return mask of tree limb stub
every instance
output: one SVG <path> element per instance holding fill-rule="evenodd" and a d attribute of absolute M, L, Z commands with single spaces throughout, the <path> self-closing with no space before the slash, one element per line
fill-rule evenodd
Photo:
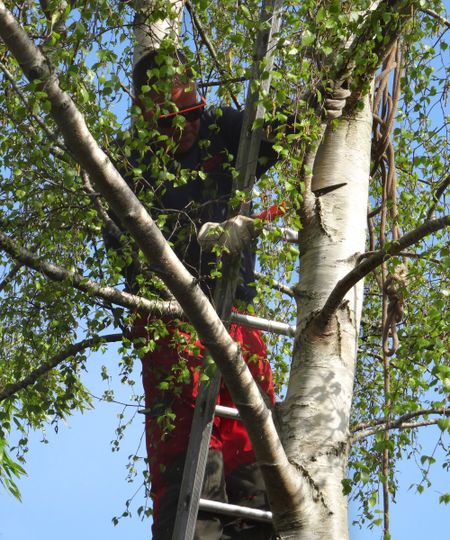
<path fill-rule="evenodd" d="M 71 357 L 89 348 L 102 343 L 111 343 L 121 341 L 123 336 L 120 332 L 119 334 L 110 334 L 88 338 L 77 343 L 69 345 L 66 349 L 41 364 L 41 365 L 20 381 L 10 384 L 0 390 L 0 402 L 1 402 L 33 384 L 41 377 L 56 367 L 61 363 Z"/>
<path fill-rule="evenodd" d="M 4 2 L 0 2 L 0 35 L 9 49 L 21 65 L 27 77 L 32 80 L 39 79 L 41 89 L 46 92 L 52 107 L 51 113 L 63 135 L 65 142 L 79 163 L 90 176 L 97 190 L 101 192 L 112 209 L 135 239 L 147 259 L 173 294 L 198 332 L 200 338 L 219 367 L 236 404 L 246 404 L 239 409 L 247 428 L 258 460 L 263 463 L 274 463 L 274 478 L 276 486 L 294 499 L 300 489 L 298 476 L 292 473 L 292 468 L 283 450 L 270 412 L 265 404 L 237 345 L 229 335 L 210 302 L 170 247 L 157 226 L 105 154 L 99 147 L 89 131 L 83 117 L 69 96 L 60 89 L 57 78 L 51 71 L 46 59 L 6 8 Z"/>

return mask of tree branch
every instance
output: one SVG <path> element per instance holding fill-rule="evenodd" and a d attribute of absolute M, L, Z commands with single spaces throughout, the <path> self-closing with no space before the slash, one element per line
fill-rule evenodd
<path fill-rule="evenodd" d="M 224 79 L 224 84 L 228 85 L 227 73 L 222 67 L 220 63 L 218 58 L 217 53 L 211 41 L 207 35 L 199 18 L 196 13 L 194 8 L 190 0 L 186 0 L 185 4 L 188 11 L 196 28 L 204 42 L 212 57 L 216 65 L 216 67 L 219 73 Z M 227 88 L 233 101 L 238 110 L 240 110 L 241 106 L 239 102 L 233 92 L 231 88 Z"/>
<path fill-rule="evenodd" d="M 61 352 L 51 358 L 50 360 L 46 361 L 24 378 L 18 382 L 10 384 L 0 390 L 0 402 L 35 383 L 41 377 L 56 367 L 62 362 L 86 349 L 102 343 L 108 343 L 117 342 L 122 340 L 122 334 L 107 334 L 107 335 L 92 337 L 71 345 Z"/>
<path fill-rule="evenodd" d="M 64 158 L 67 151 L 67 149 L 62 146 L 60 142 L 52 131 L 48 128 L 43 120 L 38 116 L 32 112 L 32 108 L 29 103 L 27 99 L 21 90 L 17 85 L 13 76 L 4 64 L 0 61 L 0 69 L 4 74 L 9 81 L 13 89 L 19 97 L 22 102 L 28 110 L 32 119 L 34 120 L 49 138 L 55 142 L 55 145 L 52 150 L 55 155 L 60 158 Z"/>
<path fill-rule="evenodd" d="M 362 423 L 356 426 L 353 430 L 352 443 L 356 442 L 362 439 L 381 431 L 396 429 L 410 429 L 418 427 L 437 424 L 440 419 L 429 420 L 425 420 L 418 422 L 408 422 L 412 419 L 421 416 L 434 415 L 438 415 L 442 417 L 450 417 L 450 408 L 431 408 L 429 409 L 424 409 L 404 414 L 396 419 L 390 420 L 383 418 L 366 423 Z"/>
<path fill-rule="evenodd" d="M 51 71 L 47 60 L 6 8 L 4 2 L 0 1 L 0 35 L 9 49 L 16 58 L 31 81 L 39 80 L 41 90 L 45 91 L 51 104 L 51 113 L 63 135 L 66 144 L 78 162 L 86 171 L 109 205 L 138 244 L 146 258 L 175 297 L 197 331 L 202 342 L 208 349 L 219 368 L 248 430 L 258 461 L 269 466 L 273 474 L 271 484 L 288 499 L 292 501 L 292 509 L 302 492 L 303 483 L 289 462 L 281 444 L 271 413 L 261 396 L 259 389 L 243 359 L 239 346 L 232 339 L 208 299 L 194 279 L 174 253 L 155 223 L 90 133 L 83 117 L 69 96 L 60 89 L 56 75 Z"/>
<path fill-rule="evenodd" d="M 428 15 L 437 20 L 443 25 L 448 26 L 446 27 L 450 28 L 450 21 L 433 10 L 424 8 L 418 10 Z"/>
<path fill-rule="evenodd" d="M 13 281 L 15 277 L 23 266 L 21 263 L 16 263 L 9 271 L 7 274 L 0 283 L 0 292 L 2 291 Z"/>
<path fill-rule="evenodd" d="M 296 296 L 292 288 L 280 282 L 275 280 L 268 276 L 260 272 L 255 272 L 255 277 L 264 281 L 270 285 L 270 287 L 283 293 L 293 298 Z"/>
<path fill-rule="evenodd" d="M 446 216 L 435 220 L 428 221 L 402 237 L 396 242 L 388 245 L 382 250 L 375 253 L 359 264 L 350 272 L 337 283 L 319 314 L 312 321 L 317 328 L 322 329 L 330 322 L 331 318 L 341 304 L 345 296 L 353 286 L 380 265 L 388 259 L 397 255 L 405 249 L 421 240 L 428 235 L 450 225 L 450 216 Z"/>
<path fill-rule="evenodd" d="M 433 216 L 437 205 L 441 196 L 443 195 L 450 184 L 450 173 L 440 184 L 433 196 L 434 201 L 427 214 L 427 219 L 431 219 Z"/>
<path fill-rule="evenodd" d="M 372 80 L 380 64 L 389 52 L 393 44 L 402 32 L 405 25 L 411 17 L 413 7 L 417 2 L 409 0 L 390 0 L 386 2 L 379 2 L 378 6 L 368 14 L 360 29 L 357 38 L 353 40 L 345 54 L 345 59 L 341 66 L 338 66 L 336 74 L 336 80 L 341 81 L 350 80 L 355 84 L 354 75 L 355 63 L 354 59 L 360 57 L 360 48 L 362 44 L 370 42 L 374 44 L 372 51 L 377 57 L 373 59 L 368 58 L 363 71 L 359 74 L 360 80 L 356 81 L 356 85 L 359 90 L 361 83 Z M 374 39 L 374 29 L 379 25 L 384 31 Z M 390 15 L 386 22 L 385 15 Z"/>
<path fill-rule="evenodd" d="M 0 247 L 19 263 L 37 271 L 53 281 L 60 282 L 66 282 L 75 288 L 86 293 L 90 296 L 101 298 L 109 303 L 113 303 L 137 312 L 147 315 L 155 314 L 176 317 L 182 316 L 183 312 L 179 305 L 174 301 L 168 301 L 150 300 L 125 292 L 119 290 L 113 287 L 103 286 L 75 272 L 42 260 L 41 258 L 26 249 L 19 246 L 19 244 L 0 231 Z"/>

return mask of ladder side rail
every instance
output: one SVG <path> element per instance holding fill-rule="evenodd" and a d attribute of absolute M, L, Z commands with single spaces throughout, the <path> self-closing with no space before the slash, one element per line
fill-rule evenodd
<path fill-rule="evenodd" d="M 193 540 L 208 453 L 213 422 L 214 410 L 220 383 L 220 375 L 218 370 L 209 385 L 201 384 L 199 391 L 200 407 L 196 406 L 194 413 L 193 424 L 194 433 L 190 436 L 177 509 L 177 515 L 172 540 Z M 237 166 L 239 173 L 239 181 L 237 187 L 243 186 L 247 187 L 253 184 L 262 130 L 250 130 L 256 115 L 255 111 L 257 100 L 253 97 L 254 101 L 250 104 L 246 104 L 237 159 Z M 224 259 L 222 276 L 215 289 L 214 299 L 215 305 L 219 306 L 218 313 L 221 319 L 227 321 L 230 317 L 239 273 L 240 255 L 232 260 Z M 270 37 L 278 28 L 282 0 L 262 0 L 262 21 L 272 18 L 272 24 L 268 35 L 266 30 L 258 33 L 255 58 L 257 65 L 268 54 L 272 54 L 273 47 L 265 51 L 261 43 L 268 45 L 272 41 Z M 263 119 L 264 108 L 258 107 L 258 112 Z M 249 155 L 250 145 L 255 153 L 253 158 Z M 242 162 L 246 164 L 246 172 L 242 173 Z M 259 140 L 257 144 L 252 142 L 256 136 Z M 249 82 L 249 96 L 253 94 Z M 249 167 L 253 163 L 253 172 Z M 246 212 L 248 216 L 249 207 Z"/>

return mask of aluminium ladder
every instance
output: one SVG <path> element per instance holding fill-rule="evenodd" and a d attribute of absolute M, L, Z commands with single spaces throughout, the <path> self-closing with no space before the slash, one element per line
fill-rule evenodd
<path fill-rule="evenodd" d="M 201 384 L 196 402 L 192 427 L 188 447 L 177 509 L 177 513 L 172 540 L 193 540 L 199 507 L 211 511 L 223 511 L 233 515 L 253 513 L 252 519 L 271 521 L 271 513 L 248 509 L 201 499 L 201 491 L 205 472 L 213 421 L 220 384 L 220 374 L 218 369 L 208 385 Z M 232 187 L 249 193 L 253 185 L 262 134 L 262 127 L 253 129 L 255 120 L 264 120 L 265 107 L 259 101 L 260 93 L 252 88 L 252 81 L 260 81 L 260 65 L 262 60 L 266 60 L 265 69 L 269 75 L 261 83 L 261 93 L 270 91 L 270 75 L 273 64 L 274 37 L 278 30 L 280 22 L 282 0 L 262 0 L 261 19 L 261 26 L 257 36 L 255 47 L 255 60 L 249 85 L 236 164 L 238 175 L 237 185 Z M 215 305 L 219 306 L 217 313 L 227 327 L 232 315 L 232 307 L 239 271 L 240 256 L 230 259 L 225 257 L 223 263 L 222 277 L 217 284 L 214 296 Z M 248 215 L 250 208 L 249 203 L 242 203 L 239 214 Z"/>

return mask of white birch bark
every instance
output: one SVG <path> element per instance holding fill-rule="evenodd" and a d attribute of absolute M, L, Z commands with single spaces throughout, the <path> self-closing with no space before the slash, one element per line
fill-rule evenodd
<path fill-rule="evenodd" d="M 135 40 L 134 59 L 133 63 L 134 65 L 146 54 L 151 51 L 159 49 L 162 43 L 166 38 L 170 39 L 172 43 L 178 44 L 185 0 L 136 0 L 134 3 L 136 13 L 134 23 L 134 34 Z"/>
<path fill-rule="evenodd" d="M 311 219 L 300 234 L 301 271 L 298 326 L 295 351 L 287 397 L 282 407 L 282 446 L 268 411 L 235 343 L 230 338 L 211 305 L 167 244 L 153 221 L 95 142 L 70 98 L 60 90 L 56 78 L 49 72 L 47 62 L 17 25 L 0 0 L 0 32 L 6 44 L 23 66 L 28 78 L 41 80 L 52 106 L 52 113 L 73 155 L 91 176 L 99 190 L 125 225 L 191 320 L 219 366 L 247 427 L 256 453 L 264 472 L 277 530 L 282 539 L 313 540 L 340 540 L 348 538 L 347 507 L 341 484 L 346 469 L 349 435 L 348 429 L 362 298 L 362 281 L 353 288 L 325 328 L 314 325 L 314 319 L 338 281 L 355 267 L 358 253 L 364 252 L 370 155 L 371 111 L 367 98 L 364 110 L 351 117 L 341 119 L 336 129 L 328 129 L 315 160 L 314 175 L 328 185 L 347 182 L 343 187 L 317 199 L 311 210 Z M 135 61 L 148 51 L 159 47 L 164 37 L 178 39 L 183 1 L 137 0 L 136 38 L 137 42 Z M 155 22 L 146 10 L 155 5 L 172 8 L 171 24 L 164 23 L 167 14 Z"/>
<path fill-rule="evenodd" d="M 246 425 L 258 460 L 270 470 L 270 483 L 268 489 L 274 499 L 281 494 L 286 501 L 293 501 L 302 488 L 301 478 L 295 474 L 283 451 L 273 419 L 248 368 L 243 359 L 239 345 L 232 340 L 211 304 L 193 277 L 186 269 L 172 250 L 155 223 L 111 162 L 95 141 L 86 124 L 83 117 L 68 94 L 61 90 L 57 78 L 51 70 L 49 62 L 34 44 L 2 1 L 0 1 L 0 37 L 22 67 L 29 80 L 39 80 L 51 105 L 51 113 L 71 153 L 84 170 L 88 173 L 94 184 L 138 244 L 146 258 L 175 297 L 197 331 L 201 340 L 208 349 L 217 364 Z"/>
<path fill-rule="evenodd" d="M 309 483 L 311 490 L 311 499 L 298 508 L 298 516 L 279 516 L 278 530 L 283 539 L 312 540 L 341 540 L 348 538 L 347 503 L 342 491 L 341 481 L 345 476 L 349 436 L 349 422 L 362 300 L 363 285 L 362 280 L 350 291 L 326 328 L 318 328 L 314 321 L 336 283 L 355 266 L 358 255 L 364 251 L 365 245 L 372 116 L 368 97 L 364 109 L 353 117 L 343 118 L 335 129 L 328 127 L 315 159 L 313 173 L 322 184 L 338 184 L 346 181 L 346 185 L 313 201 L 308 222 L 300 233 L 300 282 L 296 289 L 299 296 L 298 323 L 296 344 L 287 396 L 282 406 L 282 440 L 289 459 Z"/>

